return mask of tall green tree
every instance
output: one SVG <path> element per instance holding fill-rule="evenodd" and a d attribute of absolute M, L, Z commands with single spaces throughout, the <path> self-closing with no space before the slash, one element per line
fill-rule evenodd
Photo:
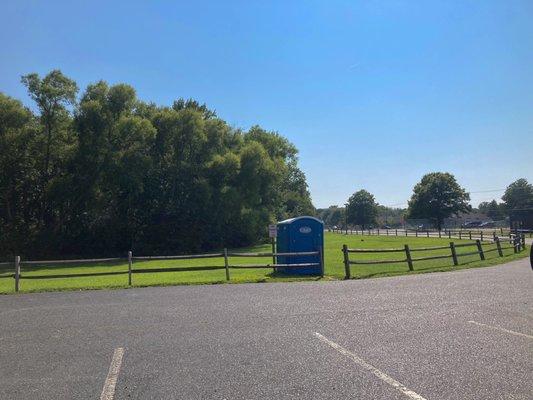
<path fill-rule="evenodd" d="M 524 209 L 533 208 L 533 185 L 528 182 L 524 177 L 515 181 L 509 185 L 506 189 L 502 199 L 504 201 L 505 207 L 508 211 L 518 209 Z"/>
<path fill-rule="evenodd" d="M 38 132 L 38 122 L 30 110 L 24 107 L 21 102 L 10 97 L 0 93 L 0 150 L 0 191 L 0 254 L 16 254 L 30 242 L 34 234 L 37 221 L 35 192 L 35 188 L 39 181 L 36 162 L 39 150 L 35 145 Z"/>
<path fill-rule="evenodd" d="M 408 203 L 408 218 L 422 218 L 429 219 L 437 229 L 441 229 L 445 219 L 463 212 L 468 212 L 472 210 L 469 204 L 470 196 L 457 182 L 454 176 L 449 173 L 436 172 L 424 175 L 420 182 L 415 185 L 412 196 Z"/>
<path fill-rule="evenodd" d="M 298 151 L 294 145 L 276 132 L 270 132 L 263 129 L 258 126 L 253 126 L 245 136 L 245 141 L 255 141 L 261 143 L 272 159 L 277 160 L 278 166 L 282 181 L 277 194 L 280 198 L 280 206 L 276 213 L 276 219 L 279 220 L 302 215 L 315 215 L 316 211 L 312 203 L 305 175 L 298 167 Z"/>
<path fill-rule="evenodd" d="M 45 147 L 43 169 L 43 174 L 46 180 L 50 174 L 50 165 L 54 135 L 59 135 L 59 125 L 69 118 L 68 106 L 75 105 L 78 88 L 75 82 L 64 75 L 58 70 L 53 70 L 41 79 L 38 74 L 34 73 L 26 75 L 21 78 L 22 83 L 26 86 L 30 97 L 34 100 L 38 107 L 41 114 L 40 117 L 43 127 L 43 133 L 45 136 Z"/>
<path fill-rule="evenodd" d="M 68 157 L 69 148 L 73 145 L 73 137 L 70 133 L 71 113 L 70 107 L 75 104 L 78 88 L 75 82 L 64 75 L 58 70 L 53 70 L 42 78 L 35 72 L 24 76 L 20 79 L 26 87 L 31 98 L 35 101 L 40 113 L 39 119 L 41 124 L 39 143 L 42 149 L 40 159 L 41 166 L 39 171 L 40 179 L 39 191 L 40 205 L 40 221 L 42 225 L 53 224 L 54 211 L 58 209 L 49 205 L 49 193 L 53 190 L 51 180 L 61 175 L 65 166 L 65 161 Z"/>
<path fill-rule="evenodd" d="M 298 168 L 296 160 L 289 160 L 287 163 L 287 170 L 283 177 L 283 180 L 280 189 L 282 192 L 282 208 L 277 212 L 278 219 L 282 219 L 305 215 L 313 216 L 317 213 L 312 203 L 305 174 Z"/>
<path fill-rule="evenodd" d="M 378 213 L 378 206 L 373 195 L 365 190 L 361 190 L 354 193 L 348 200 L 346 208 L 346 216 L 347 222 L 356 225 L 360 225 L 364 230 L 367 225 L 376 224 Z"/>
<path fill-rule="evenodd" d="M 193 100 L 178 99 L 169 107 L 139 101 L 133 87 L 126 84 L 110 85 L 102 80 L 88 85 L 78 100 L 76 83 L 58 71 L 54 71 L 42 78 L 33 73 L 21 78 L 38 109 L 35 114 L 14 99 L 0 94 L 0 146 L 0 165 L 5 173 L 0 178 L 0 257 L 17 251 L 31 257 L 122 254 L 131 248 L 138 254 L 159 254 L 187 252 L 253 244 L 266 237 L 266 224 L 280 218 L 314 212 L 304 173 L 298 168 L 297 149 L 284 137 L 256 126 L 247 131 L 231 127 L 206 105 Z"/>

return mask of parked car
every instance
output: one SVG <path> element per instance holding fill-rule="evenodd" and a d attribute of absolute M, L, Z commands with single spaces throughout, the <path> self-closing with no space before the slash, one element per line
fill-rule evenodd
<path fill-rule="evenodd" d="M 488 222 L 484 222 L 479 225 L 480 228 L 493 228 L 495 227 L 495 223 L 492 221 L 486 221 Z"/>

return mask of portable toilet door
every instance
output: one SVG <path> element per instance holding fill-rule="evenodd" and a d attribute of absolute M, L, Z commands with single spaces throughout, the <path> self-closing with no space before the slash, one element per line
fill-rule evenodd
<path fill-rule="evenodd" d="M 304 216 L 285 220 L 278 223 L 277 248 L 277 253 L 308 252 L 320 252 L 316 255 L 292 256 L 277 256 L 277 264 L 294 264 L 313 263 L 317 264 L 316 266 L 302 267 L 279 267 L 278 271 L 282 273 L 293 275 L 322 275 L 322 259 L 324 243 L 324 226 L 323 222 L 313 217 Z"/>

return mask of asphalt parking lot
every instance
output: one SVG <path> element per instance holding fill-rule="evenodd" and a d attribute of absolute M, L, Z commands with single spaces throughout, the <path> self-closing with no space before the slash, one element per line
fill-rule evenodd
<path fill-rule="evenodd" d="M 30 294 L 0 296 L 0 399 L 402 399 L 533 399 L 533 274 L 527 258 L 501 266 L 441 273 L 352 281 L 169 287 L 120 290 Z"/>

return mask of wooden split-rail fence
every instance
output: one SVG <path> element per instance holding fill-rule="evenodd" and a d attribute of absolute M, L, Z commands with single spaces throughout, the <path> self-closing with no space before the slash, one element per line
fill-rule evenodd
<path fill-rule="evenodd" d="M 177 272 L 203 271 L 220 270 L 224 269 L 226 273 L 226 280 L 230 281 L 230 269 L 271 269 L 275 271 L 279 268 L 288 269 L 315 267 L 320 267 L 322 277 L 324 273 L 324 258 L 321 250 L 310 252 L 294 252 L 252 253 L 230 252 L 225 248 L 221 253 L 167 256 L 134 256 L 131 250 L 126 258 L 74 259 L 70 260 L 23 261 L 20 256 L 16 256 L 13 263 L 6 262 L 0 263 L 0 267 L 14 266 L 14 272 L 15 292 L 19 292 L 21 279 L 43 279 L 84 277 L 128 274 L 128 284 L 132 286 L 133 275 L 144 273 Z M 45 266 L 108 263 L 119 263 L 128 262 L 128 271 L 109 271 L 85 273 L 23 276 L 21 267 L 40 266 Z M 224 265 L 187 266 L 152 268 L 135 268 L 135 261 L 172 260 L 185 260 L 206 259 L 210 258 L 223 258 Z M 303 257 L 305 256 L 318 256 L 319 263 L 276 263 L 276 257 Z M 272 263 L 258 264 L 230 264 L 230 257 L 272 258 Z"/>
<path fill-rule="evenodd" d="M 328 231 L 336 233 L 344 234 L 368 236 L 403 236 L 408 237 L 412 236 L 417 237 L 450 238 L 457 238 L 461 240 L 466 239 L 471 240 L 475 239 L 494 241 L 496 237 L 506 237 L 511 238 L 516 234 L 521 234 L 533 236 L 533 230 L 525 230 L 511 231 L 507 229 L 485 229 L 475 230 L 453 229 L 434 230 L 408 229 L 399 228 L 395 229 L 390 228 L 388 229 L 378 228 L 374 229 L 332 228 L 328 228 Z"/>
<path fill-rule="evenodd" d="M 348 279 L 351 277 L 351 265 L 357 265 L 397 264 L 402 263 L 406 263 L 410 271 L 414 270 L 414 262 L 442 259 L 452 259 L 454 266 L 459 266 L 459 257 L 478 255 L 481 260 L 485 260 L 485 254 L 490 252 L 497 251 L 500 257 L 504 256 L 503 250 L 513 249 L 516 254 L 525 248 L 525 237 L 522 233 L 521 235 L 514 235 L 510 238 L 504 238 L 496 237 L 493 242 L 487 243 L 482 243 L 480 239 L 470 243 L 458 243 L 450 242 L 449 245 L 426 247 L 420 247 L 412 248 L 406 243 L 403 248 L 383 249 L 353 249 L 344 244 L 342 250 L 344 258 L 345 278 Z M 401 253 L 405 258 L 370 260 L 359 259 L 359 260 L 350 259 L 350 254 L 360 254 L 363 253 Z M 414 257 L 412 253 L 421 252 L 441 251 L 448 249 L 451 251 L 447 254 L 441 254 L 432 256 Z M 460 248 L 476 247 L 475 250 L 462 253 L 456 251 Z M 490 249 L 484 249 L 482 245 L 489 245 L 494 243 L 497 247 Z M 510 244 L 505 246 L 506 242 Z"/>

